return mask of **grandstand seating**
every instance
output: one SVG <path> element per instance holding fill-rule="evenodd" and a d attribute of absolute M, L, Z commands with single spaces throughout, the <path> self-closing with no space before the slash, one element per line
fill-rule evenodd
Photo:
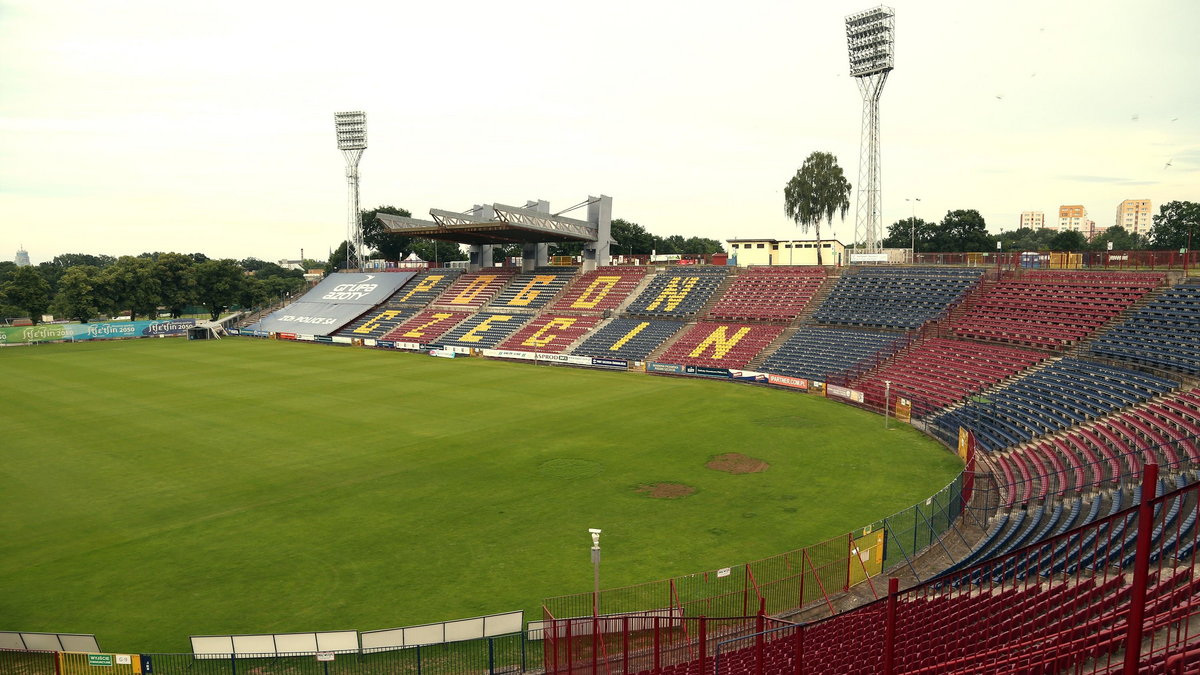
<path fill-rule="evenodd" d="M 636 675 L 780 675 L 788 673 L 872 674 L 886 671 L 885 661 L 890 660 L 892 672 L 918 674 L 984 674 L 1083 672 L 1119 672 L 1126 633 L 1126 622 L 1133 597 L 1130 581 L 1121 575 L 1068 577 L 1031 585 L 1009 584 L 964 592 L 948 591 L 933 583 L 900 593 L 895 600 L 895 632 L 888 641 L 888 603 L 882 600 L 811 623 L 787 626 L 723 642 L 716 657 L 699 658 L 641 672 Z M 1200 596 L 1200 583 L 1190 568 L 1157 570 L 1149 575 L 1145 597 L 1146 635 L 1189 619 Z M 1164 669 L 1167 662 L 1200 662 L 1200 655 L 1191 650 L 1176 658 L 1168 651 L 1157 651 L 1141 661 L 1151 669 L 1137 672 L 1186 672 Z"/>
<path fill-rule="evenodd" d="M 471 316 L 454 328 L 444 334 L 437 340 L 437 344 L 479 348 L 493 348 L 532 318 L 527 314 L 479 312 Z"/>
<path fill-rule="evenodd" d="M 494 311 L 504 311 L 525 309 L 530 310 L 542 308 L 562 290 L 576 273 L 576 267 L 546 267 L 539 268 L 533 272 L 517 275 L 508 286 L 489 303 L 489 310 Z"/>
<path fill-rule="evenodd" d="M 724 267 L 694 266 L 672 267 L 656 275 L 645 289 L 630 305 L 626 311 L 628 315 L 668 318 L 684 318 L 696 316 L 714 295 L 726 277 L 728 270 Z"/>
<path fill-rule="evenodd" d="M 586 356 L 618 358 L 636 361 L 643 361 L 657 348 L 683 328 L 685 324 L 675 321 L 626 318 L 613 320 L 594 332 L 579 346 L 572 351 L 573 354 Z"/>
<path fill-rule="evenodd" d="M 336 334 L 340 336 L 356 338 L 380 338 L 418 312 L 418 308 L 391 307 L 384 305 L 374 308 L 340 330 Z"/>
<path fill-rule="evenodd" d="M 461 269 L 441 268 L 431 268 L 421 272 L 393 294 L 384 305 L 388 307 L 423 307 L 431 302 L 449 287 L 462 273 Z"/>
<path fill-rule="evenodd" d="M 553 302 L 548 309 L 553 312 L 595 314 L 614 311 L 625 301 L 646 275 L 646 267 L 601 267 L 575 278 L 558 299 Z"/>
<path fill-rule="evenodd" d="M 843 273 L 830 293 L 812 315 L 817 323 L 843 324 L 856 326 L 912 329 L 938 317 L 980 282 L 982 271 L 974 268 L 865 268 Z"/>
<path fill-rule="evenodd" d="M 1116 409 L 1133 405 L 1174 388 L 1175 382 L 1135 371 L 1071 358 L 1064 358 L 1044 368 L 1034 369 L 1002 387 L 986 391 L 984 399 L 973 401 L 958 408 L 930 416 L 931 423 L 942 430 L 944 438 L 956 434 L 960 426 L 975 430 L 979 447 L 985 450 L 1000 449 L 1101 416 Z"/>
<path fill-rule="evenodd" d="M 960 400 L 970 394 L 983 390 L 1043 360 L 1045 353 L 968 341 L 932 338 L 920 341 L 885 365 L 864 375 L 851 386 L 864 392 L 866 403 L 876 406 L 884 405 L 885 383 L 890 381 L 892 395 L 911 399 L 914 413 L 922 415 Z"/>
<path fill-rule="evenodd" d="M 737 275 L 708 314 L 709 319 L 732 321 L 769 321 L 790 322 L 803 312 L 825 278 L 825 268 L 818 267 L 762 266 L 748 268 Z"/>
<path fill-rule="evenodd" d="M 486 268 L 481 271 L 463 274 L 456 279 L 432 304 L 438 307 L 459 310 L 477 310 L 490 302 L 513 277 L 518 270 L 514 268 Z"/>
<path fill-rule="evenodd" d="M 571 316 L 546 313 L 533 320 L 499 345 L 499 349 L 507 349 L 519 351 L 531 351 L 549 353 L 562 353 L 573 343 L 597 325 L 602 319 L 592 316 Z"/>
<path fill-rule="evenodd" d="M 469 316 L 468 312 L 456 312 L 440 310 L 427 310 L 411 318 L 384 335 L 382 339 L 404 342 L 427 344 L 433 343 L 445 333 L 453 328 Z"/>
<path fill-rule="evenodd" d="M 765 360 L 761 368 L 768 373 L 825 381 L 874 366 L 877 360 L 890 353 L 899 345 L 903 335 L 898 333 L 839 328 L 811 327 L 806 325 L 789 337 Z"/>
<path fill-rule="evenodd" d="M 1099 273 L 1032 270 L 1003 279 L 973 300 L 972 305 L 949 327 L 956 336 L 1056 350 L 1062 350 L 1084 339 L 1106 322 L 1122 312 L 1160 284 L 1165 276 L 1153 273 Z"/>
<path fill-rule="evenodd" d="M 1101 335 L 1089 346 L 1092 353 L 1104 357 L 1140 363 L 1155 367 L 1175 370 L 1194 375 L 1200 374 L 1200 281 L 1191 279 L 1166 290 L 1148 304 L 1137 310 L 1122 323 Z"/>
<path fill-rule="evenodd" d="M 783 326 L 773 325 L 710 322 L 700 322 L 694 326 L 660 356 L 659 360 L 669 363 L 727 368 L 742 368 L 775 340 L 783 330 Z"/>

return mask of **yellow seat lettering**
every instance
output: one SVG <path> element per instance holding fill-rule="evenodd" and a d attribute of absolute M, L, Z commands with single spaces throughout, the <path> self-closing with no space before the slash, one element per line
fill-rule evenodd
<path fill-rule="evenodd" d="M 449 313 L 436 313 L 431 316 L 430 320 L 423 324 L 413 328 L 402 334 L 403 337 L 419 338 L 424 337 L 426 329 L 451 318 L 453 315 Z"/>
<path fill-rule="evenodd" d="M 595 278 L 592 282 L 578 297 L 570 306 L 571 308 L 582 309 L 592 309 L 604 299 L 621 280 L 621 276 L 600 276 Z"/>
<path fill-rule="evenodd" d="M 558 334 L 548 334 L 548 331 L 556 328 L 565 329 L 576 323 L 577 319 L 572 317 L 556 317 L 549 321 L 537 331 L 527 339 L 520 343 L 523 346 L 538 347 L 542 347 L 553 342 L 558 336 Z"/>
<path fill-rule="evenodd" d="M 407 301 L 419 292 L 429 291 L 437 285 L 441 280 L 445 278 L 445 275 L 431 275 L 426 277 L 404 296 L 394 301 L 400 303 Z"/>
<path fill-rule="evenodd" d="M 495 315 L 485 319 L 462 336 L 458 341 L 467 342 L 478 342 L 482 340 L 483 334 L 492 328 L 494 323 L 500 323 L 510 321 L 514 317 L 510 315 Z"/>
<path fill-rule="evenodd" d="M 658 308 L 660 304 L 665 304 L 664 311 L 672 311 L 686 298 L 698 281 L 698 277 L 676 277 L 671 279 L 657 297 L 647 306 L 647 310 L 653 310 Z"/>
<path fill-rule="evenodd" d="M 449 304 L 471 304 L 482 293 L 497 279 L 497 275 L 482 275 L 470 281 L 468 284 L 456 297 L 449 301 Z"/>
<path fill-rule="evenodd" d="M 651 323 L 643 321 L 631 329 L 623 336 L 612 345 L 609 349 L 611 351 L 617 351 L 639 333 L 649 326 Z"/>
<path fill-rule="evenodd" d="M 507 304 L 510 306 L 526 306 L 543 292 L 536 287 L 544 286 L 553 283 L 557 278 L 552 275 L 539 275 L 532 278 Z"/>
<path fill-rule="evenodd" d="M 712 347 L 712 359 L 721 359 L 747 334 L 752 330 L 748 327 L 739 328 L 731 337 L 727 333 L 728 326 L 721 325 L 714 330 L 689 354 L 689 358 L 696 358 L 702 355 L 708 348 Z"/>
<path fill-rule="evenodd" d="M 401 310 L 385 310 L 370 319 L 361 326 L 353 330 L 354 333 L 367 334 L 371 333 L 381 326 L 382 322 L 394 319 L 398 315 L 402 313 Z"/>

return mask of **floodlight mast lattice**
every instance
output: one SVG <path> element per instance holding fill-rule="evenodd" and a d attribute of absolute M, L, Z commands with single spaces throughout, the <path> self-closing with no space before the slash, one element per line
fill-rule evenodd
<path fill-rule="evenodd" d="M 885 5 L 846 16 L 845 23 L 851 76 L 857 79 L 863 99 L 858 191 L 856 201 L 855 243 L 864 246 L 860 251 L 866 253 L 878 253 L 882 251 L 880 168 L 879 100 L 888 75 L 894 65 L 894 10 Z"/>
<path fill-rule="evenodd" d="M 346 264 L 347 269 L 362 269 L 364 265 L 363 236 L 361 217 L 359 213 L 359 180 L 358 167 L 359 161 L 367 145 L 365 112 L 359 111 L 335 113 L 335 123 L 338 146 L 345 158 L 349 197 L 349 210 L 346 241 L 348 242 Z"/>

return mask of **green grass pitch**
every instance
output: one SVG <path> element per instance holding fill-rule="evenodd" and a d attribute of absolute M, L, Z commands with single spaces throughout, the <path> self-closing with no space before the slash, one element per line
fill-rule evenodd
<path fill-rule="evenodd" d="M 907 426 L 885 432 L 881 417 L 813 396 L 727 383 L 300 344 L 238 339 L 204 342 L 165 339 L 0 349 L 6 396 L 0 412 L 0 630 L 95 632 L 105 649 L 189 652 L 187 635 L 385 628 L 519 609 L 534 612 L 544 597 L 591 590 L 588 527 L 603 528 L 602 584 L 608 588 L 750 561 L 824 540 L 909 506 L 942 488 L 962 468 L 956 457 Z M 763 473 L 733 475 L 704 468 L 710 457 L 733 450 L 770 463 Z M 685 483 L 697 491 L 684 499 L 651 499 L 635 489 L 655 481 Z"/>

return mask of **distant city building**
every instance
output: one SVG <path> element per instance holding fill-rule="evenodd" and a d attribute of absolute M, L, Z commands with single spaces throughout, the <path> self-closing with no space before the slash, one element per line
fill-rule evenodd
<path fill-rule="evenodd" d="M 14 261 L 18 267 L 30 266 L 31 264 L 28 252 L 21 247 L 16 253 Z"/>
<path fill-rule="evenodd" d="M 302 260 L 296 260 L 284 259 L 278 261 L 277 265 L 287 270 L 295 270 L 306 271 Z"/>
<path fill-rule="evenodd" d="M 1067 231 L 1069 230 L 1080 231 L 1087 235 L 1087 211 L 1085 207 L 1081 205 L 1061 205 L 1059 208 L 1059 220 L 1057 229 L 1060 231 Z"/>
<path fill-rule="evenodd" d="M 1020 227 L 1037 230 L 1045 227 L 1045 213 L 1041 211 L 1026 211 L 1021 213 Z"/>
<path fill-rule="evenodd" d="M 726 240 L 730 245 L 731 255 L 737 258 L 737 266 L 762 265 L 817 265 L 817 242 L 813 240 L 738 239 Z M 819 244 L 822 252 L 822 262 L 826 265 L 840 265 L 845 263 L 845 245 L 839 241 L 830 239 L 822 239 Z"/>
<path fill-rule="evenodd" d="M 1132 233 L 1139 234 L 1147 234 L 1152 226 L 1151 210 L 1152 206 L 1150 199 L 1128 199 L 1121 202 L 1117 209 L 1115 224 Z"/>

